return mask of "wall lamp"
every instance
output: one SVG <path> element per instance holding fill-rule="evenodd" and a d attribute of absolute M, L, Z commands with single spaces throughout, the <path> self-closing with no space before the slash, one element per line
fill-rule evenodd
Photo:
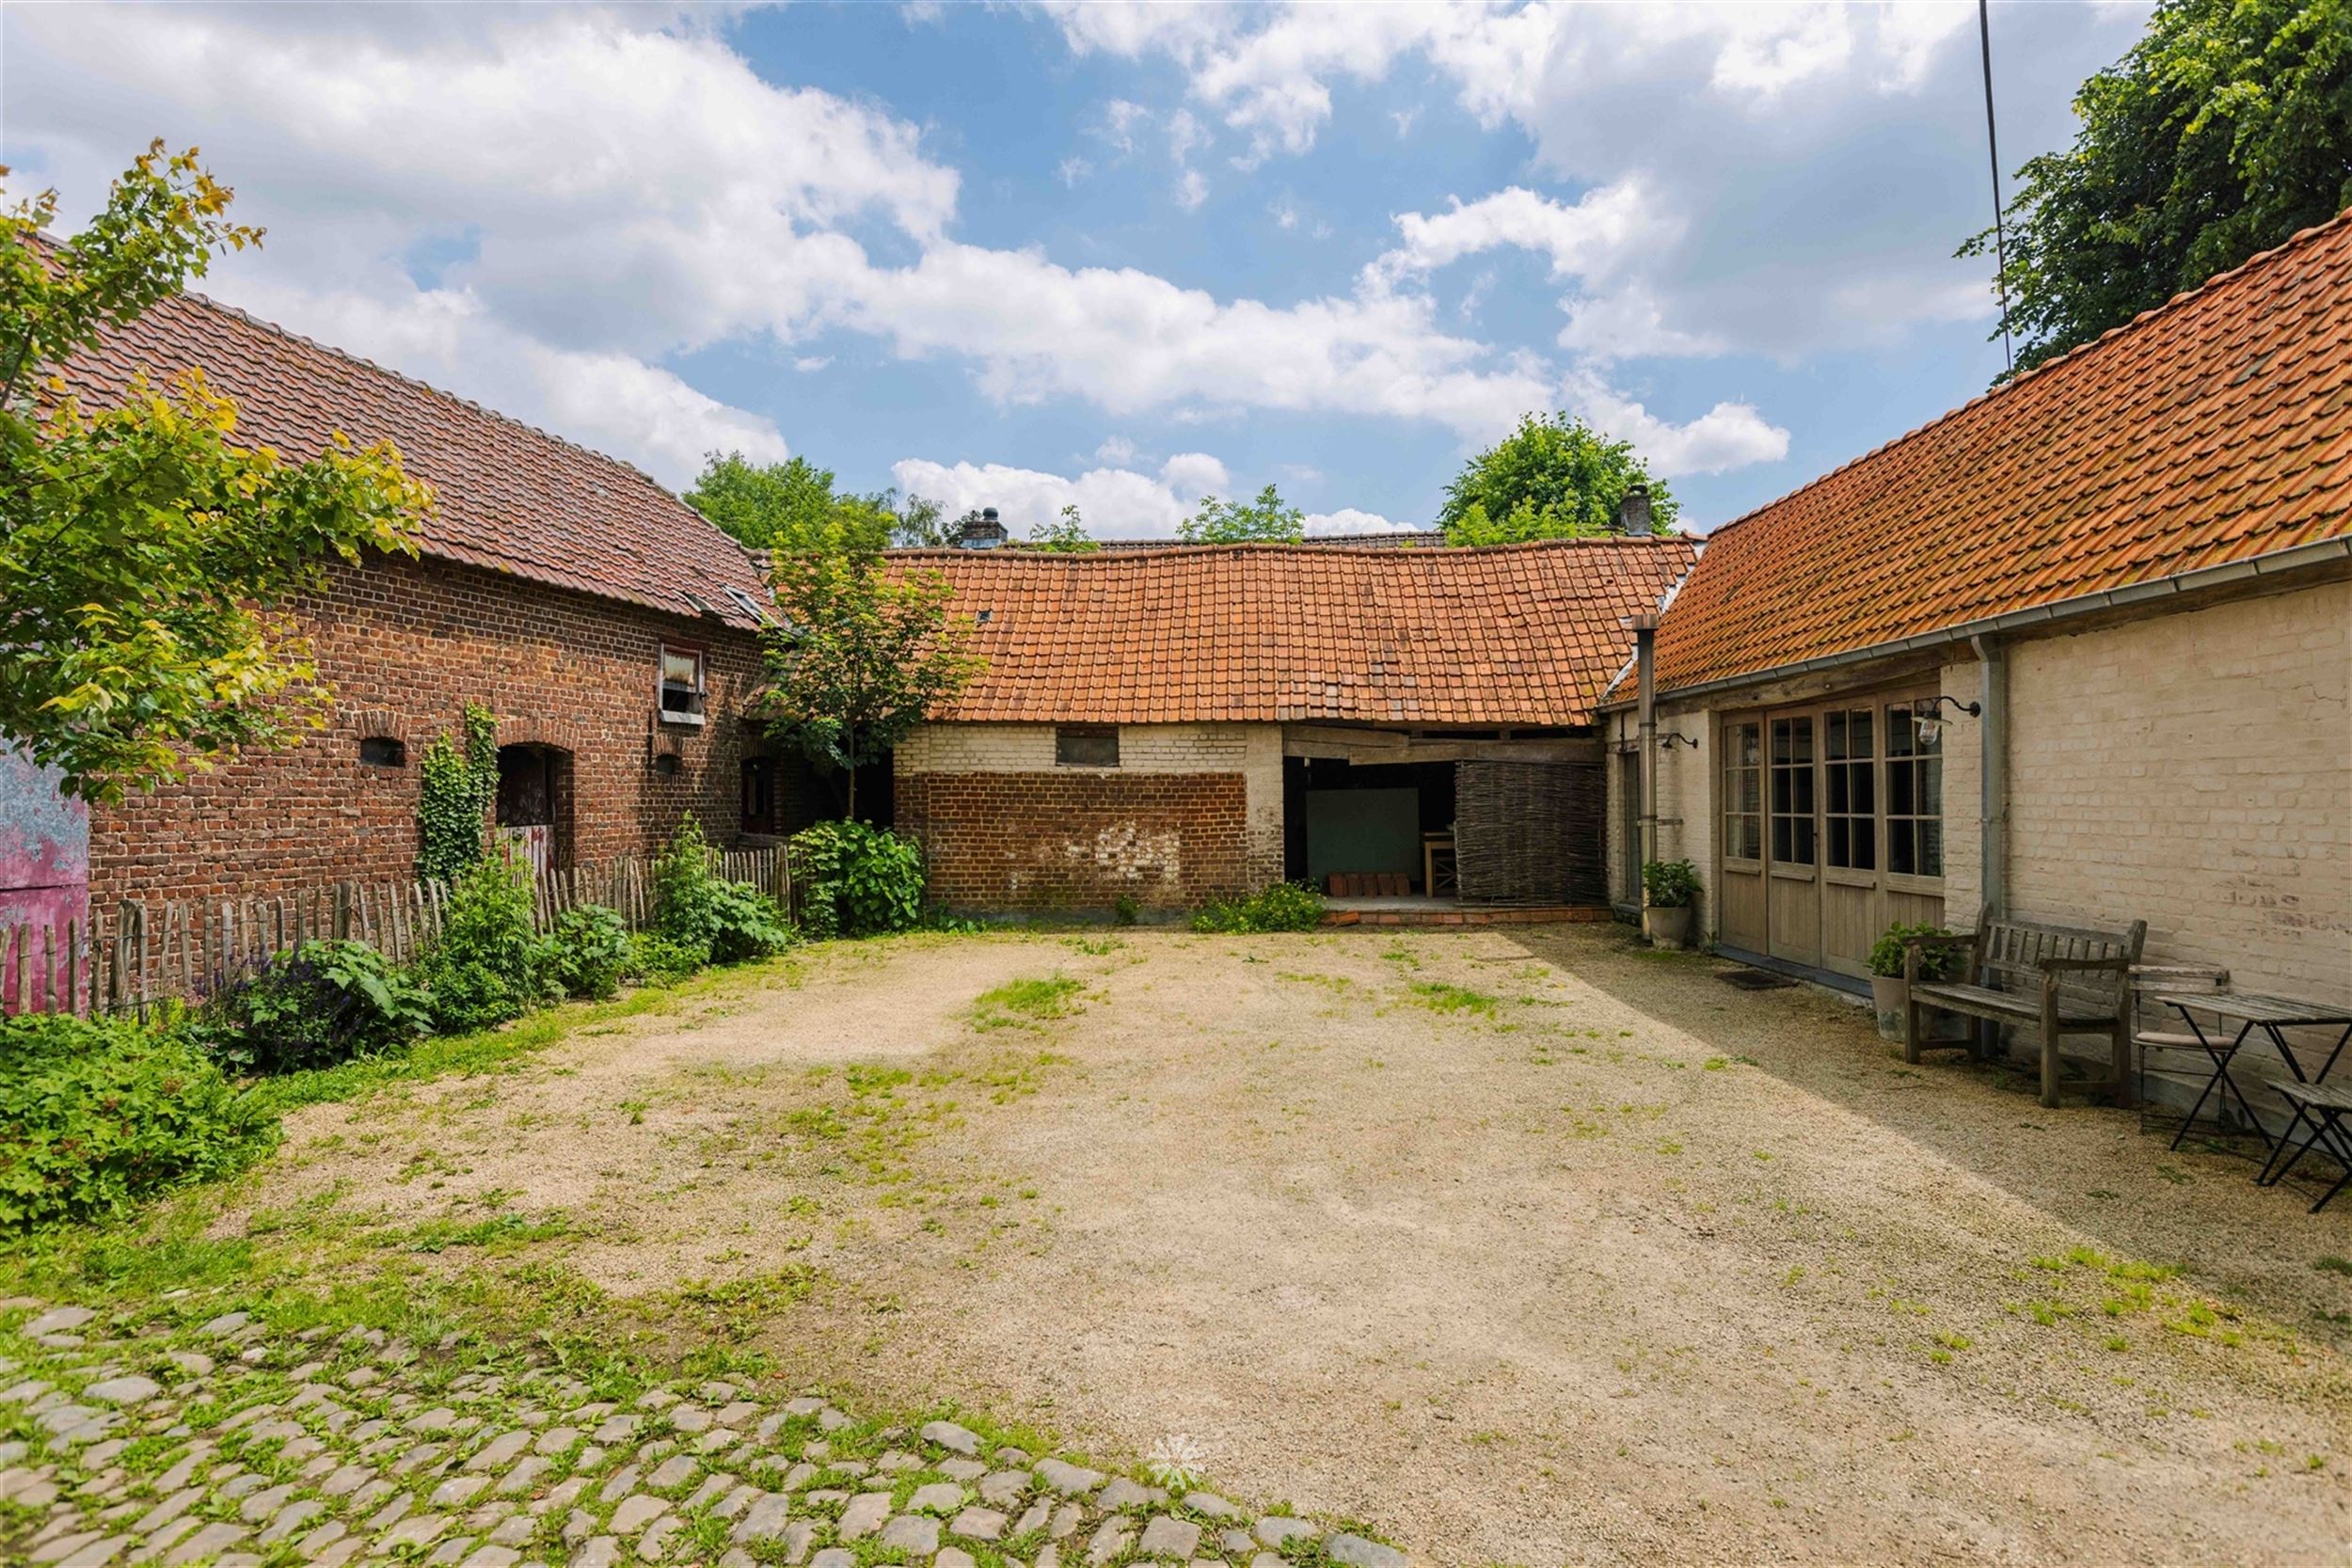
<path fill-rule="evenodd" d="M 1657 736 L 1657 743 L 1661 749 L 1671 752 L 1677 744 L 1687 746 L 1693 750 L 1699 749 L 1700 741 L 1695 737 L 1682 735 L 1677 732 L 1666 732 Z"/>
<path fill-rule="evenodd" d="M 1963 702 L 1947 694 L 1940 694 L 1929 701 L 1927 710 L 1915 716 L 1917 737 L 1923 742 L 1936 738 L 1947 721 L 1941 717 L 1941 705 L 1949 704 L 1957 711 L 1971 718 L 1979 717 L 1982 705 L 1976 702 Z"/>

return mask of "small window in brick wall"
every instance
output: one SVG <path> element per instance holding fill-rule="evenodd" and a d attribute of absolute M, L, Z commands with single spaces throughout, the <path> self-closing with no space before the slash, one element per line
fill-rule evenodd
<path fill-rule="evenodd" d="M 1060 725 L 1056 730 L 1056 758 L 1057 766 L 1101 768 L 1120 767 L 1119 729 L 1113 725 Z"/>
<path fill-rule="evenodd" d="M 705 703 L 705 657 L 700 650 L 664 646 L 660 655 L 660 718 L 666 723 L 702 724 Z"/>
<path fill-rule="evenodd" d="M 361 738 L 358 748 L 358 760 L 362 766 L 388 768 L 400 768 L 405 766 L 405 743 L 400 738 L 385 736 L 372 736 Z"/>

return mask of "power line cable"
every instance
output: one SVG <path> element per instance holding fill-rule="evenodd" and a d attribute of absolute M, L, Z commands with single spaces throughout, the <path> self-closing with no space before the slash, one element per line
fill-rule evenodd
<path fill-rule="evenodd" d="M 2006 269 L 2005 222 L 2000 184 L 2000 163 L 1998 159 L 1989 29 L 1989 0 L 1979 0 L 1980 42 L 1988 136 L 1988 150 L 1992 175 L 1996 246 L 1996 281 L 2000 295 L 2002 337 L 2009 372 L 2014 372 L 2014 355 L 2010 337 Z"/>

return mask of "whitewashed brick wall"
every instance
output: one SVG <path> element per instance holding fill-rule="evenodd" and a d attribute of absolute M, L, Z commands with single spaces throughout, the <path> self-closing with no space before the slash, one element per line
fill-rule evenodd
<path fill-rule="evenodd" d="M 2237 988 L 2352 1002 L 2352 583 L 2339 583 L 2018 645 L 2011 650 L 2011 792 L 2010 906 L 2017 913 L 2098 926 L 2145 918 L 2151 960 L 2222 964 Z"/>
<path fill-rule="evenodd" d="M 1658 718 L 1659 730 L 1699 737 L 1698 751 L 1679 746 L 1658 752 L 1658 860 L 1691 860 L 1700 876 L 1703 888 L 1696 925 L 1706 940 L 1714 941 L 1718 930 L 1715 897 L 1717 844 L 1713 824 L 1721 765 L 1712 712 L 1695 708 L 1672 708 L 1661 703 Z M 1609 768 L 1608 833 L 1612 894 L 1621 886 L 1627 862 L 1640 859 L 1639 842 L 1629 842 L 1626 808 L 1616 795 L 1622 775 L 1616 747 L 1637 738 L 1638 716 L 1630 710 L 1612 717 L 1608 729 Z"/>
<path fill-rule="evenodd" d="M 2341 582 L 2010 645 L 2010 911 L 2023 917 L 2103 927 L 2147 920 L 2149 961 L 2216 964 L 2231 969 L 2237 988 L 2352 1002 L 2352 583 Z M 1714 796 L 1721 765 L 1711 714 L 1661 704 L 1660 727 L 1704 736 L 1701 751 L 1661 753 L 1659 807 L 1661 856 L 1696 862 L 1705 885 L 1701 927 L 1715 935 Z M 1946 920 L 1969 927 L 1981 905 L 1979 721 L 1945 710 Z M 1958 651 L 1942 671 L 1941 689 L 1965 703 L 1981 697 L 1981 674 L 1973 656 Z M 1613 875 L 1629 853 L 1614 800 L 1609 815 Z M 1633 735 L 1633 714 L 1612 716 L 1610 741 Z"/>

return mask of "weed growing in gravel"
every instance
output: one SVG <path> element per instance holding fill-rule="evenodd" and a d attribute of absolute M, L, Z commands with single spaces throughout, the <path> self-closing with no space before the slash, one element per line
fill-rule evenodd
<path fill-rule="evenodd" d="M 985 991 L 974 1000 L 971 1017 L 975 1029 L 1039 1028 L 1042 1023 L 1073 1016 L 1083 1008 L 1083 982 L 1058 974 L 1043 978 L 1016 979 Z"/>
<path fill-rule="evenodd" d="M 407 1230 L 405 1243 L 411 1252 L 437 1254 L 453 1248 L 479 1248 L 500 1252 L 509 1252 L 533 1242 L 557 1238 L 572 1233 L 570 1220 L 558 1211 L 536 1220 L 510 1209 L 476 1222 L 461 1223 L 453 1216 L 424 1223 Z"/>
<path fill-rule="evenodd" d="M 1444 982 L 1413 982 L 1410 989 L 1415 1003 L 1435 1012 L 1451 1015 L 1466 1014 L 1492 1018 L 1499 1007 L 1499 998 L 1491 994 Z"/>
<path fill-rule="evenodd" d="M 2352 1276 L 2352 1261 L 2339 1256 L 2326 1255 L 2316 1259 L 2312 1266 L 2315 1272 L 2331 1273 Z"/>

